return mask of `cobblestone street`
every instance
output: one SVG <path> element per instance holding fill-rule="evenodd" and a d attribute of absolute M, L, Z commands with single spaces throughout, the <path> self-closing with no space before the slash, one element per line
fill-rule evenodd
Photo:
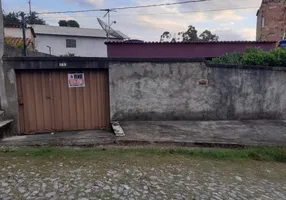
<path fill-rule="evenodd" d="M 222 161 L 207 159 L 171 155 L 159 156 L 141 156 L 129 154 L 119 156 L 106 153 L 101 155 L 95 156 L 78 158 L 72 157 L 55 158 L 51 157 L 47 158 L 18 157 L 1 155 L 0 160 L 0 198 L 6 200 L 11 199 L 78 199 L 82 200 L 95 199 L 125 199 L 129 200 L 140 199 L 214 199 L 218 200 L 225 199 L 269 199 L 281 200 L 286 199 L 286 175 L 285 164 L 273 162 L 241 161 Z"/>

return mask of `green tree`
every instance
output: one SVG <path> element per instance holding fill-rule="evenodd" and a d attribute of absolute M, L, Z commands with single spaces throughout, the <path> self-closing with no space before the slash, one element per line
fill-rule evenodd
<path fill-rule="evenodd" d="M 7 14 L 3 14 L 3 16 L 4 26 L 11 25 L 20 25 L 21 22 L 20 21 L 19 14 L 14 12 L 11 12 Z"/>
<path fill-rule="evenodd" d="M 35 24 L 44 25 L 46 24 L 45 20 L 44 20 L 38 16 L 39 15 L 35 12 L 31 12 L 31 14 L 27 15 L 26 16 L 26 23 L 29 24 Z"/>
<path fill-rule="evenodd" d="M 218 41 L 219 39 L 220 38 L 216 35 L 211 33 L 211 31 L 207 30 L 204 31 L 204 32 L 200 34 L 200 40 L 205 41 Z"/>
<path fill-rule="evenodd" d="M 177 33 L 179 34 L 174 34 L 174 36 L 168 31 L 166 31 L 161 35 L 160 40 L 161 42 L 166 41 L 181 41 L 185 42 L 198 41 L 218 41 L 219 39 L 220 38 L 216 35 L 211 33 L 211 31 L 207 30 L 206 30 L 198 36 L 198 32 L 194 26 L 190 25 L 186 31 L 182 31 Z M 177 36 L 179 37 L 176 37 Z"/>
<path fill-rule="evenodd" d="M 59 26 L 66 27 L 78 27 L 79 29 L 80 26 L 78 22 L 74 20 L 69 20 L 67 21 L 65 20 L 61 20 L 58 22 Z"/>
<path fill-rule="evenodd" d="M 21 16 L 20 18 L 21 12 L 16 12 L 18 13 L 12 12 L 11 12 L 7 14 L 3 14 L 4 26 L 13 25 L 20 25 L 21 23 Z M 25 20 L 27 24 L 36 24 L 45 25 L 46 23 L 43 19 L 38 16 L 36 12 L 32 12 L 31 14 L 27 15 L 25 15 Z"/>
<path fill-rule="evenodd" d="M 68 23 L 68 27 L 78 27 L 79 29 L 80 26 L 78 22 L 74 20 L 68 20 L 67 23 Z"/>
<path fill-rule="evenodd" d="M 169 40 L 172 36 L 170 32 L 166 31 L 161 35 L 160 40 L 160 42 L 163 42 L 167 40 L 165 39 Z"/>
<path fill-rule="evenodd" d="M 67 21 L 65 20 L 61 20 L 58 22 L 59 26 L 63 27 L 67 27 L 68 25 Z"/>
<path fill-rule="evenodd" d="M 191 25 L 187 28 L 189 29 L 185 32 L 180 32 L 179 35 L 182 35 L 182 39 L 183 37 L 182 41 L 185 42 L 194 41 L 198 41 L 199 38 L 198 37 L 196 28 L 193 26 Z"/>

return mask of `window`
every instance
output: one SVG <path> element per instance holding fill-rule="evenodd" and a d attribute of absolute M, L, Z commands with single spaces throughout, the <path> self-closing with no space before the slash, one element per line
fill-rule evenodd
<path fill-rule="evenodd" d="M 66 47 L 69 48 L 76 48 L 76 40 L 74 39 L 66 39 Z"/>
<path fill-rule="evenodd" d="M 263 15 L 262 18 L 261 24 L 262 28 L 265 26 L 265 20 Z"/>

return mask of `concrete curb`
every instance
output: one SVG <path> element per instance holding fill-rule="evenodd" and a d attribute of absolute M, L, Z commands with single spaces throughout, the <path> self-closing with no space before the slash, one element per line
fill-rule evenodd
<path fill-rule="evenodd" d="M 124 131 L 120 125 L 119 122 L 111 122 L 112 127 L 115 135 L 117 136 L 115 137 L 124 137 L 125 135 Z"/>
<path fill-rule="evenodd" d="M 267 146 L 271 147 L 273 145 L 255 145 L 257 144 L 249 145 L 245 145 L 233 143 L 221 143 L 217 142 L 215 143 L 205 142 L 207 143 L 201 142 L 186 142 L 166 141 L 146 141 L 134 140 L 130 140 L 118 139 L 116 143 L 117 145 L 122 146 L 144 146 L 171 147 L 193 147 L 212 148 L 241 148 L 250 147 Z"/>
<path fill-rule="evenodd" d="M 83 148 L 88 148 L 121 147 L 134 147 L 138 146 L 143 147 L 159 147 L 174 148 L 178 147 L 178 148 L 182 147 L 191 148 L 218 148 L 233 149 L 261 147 L 286 147 L 281 145 L 268 144 L 262 143 L 264 144 L 250 144 L 242 145 L 244 144 L 226 143 L 218 143 L 220 142 L 213 143 L 207 142 L 209 143 L 199 142 L 184 142 L 162 141 L 153 141 L 127 140 L 117 138 L 113 141 L 107 141 L 103 143 L 95 143 L 75 142 L 77 141 L 66 143 L 59 143 L 61 142 L 56 143 L 52 142 L 50 143 L 28 143 L 18 144 L 4 143 L 0 144 L 0 148 L 15 147 L 60 147 Z"/>

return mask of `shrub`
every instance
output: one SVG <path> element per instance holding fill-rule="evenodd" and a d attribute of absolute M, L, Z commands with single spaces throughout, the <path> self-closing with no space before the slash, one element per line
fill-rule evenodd
<path fill-rule="evenodd" d="M 245 65 L 266 65 L 265 62 L 265 61 L 269 59 L 266 59 L 266 56 L 264 52 L 259 52 L 255 53 L 251 52 L 252 53 L 245 53 L 242 58 L 242 63 Z"/>
<path fill-rule="evenodd" d="M 223 57 L 219 58 L 215 58 L 210 61 L 211 64 L 229 64 L 238 65 L 242 64 L 242 58 L 243 54 L 242 53 L 234 52 L 235 53 L 225 54 Z"/>
<path fill-rule="evenodd" d="M 275 50 L 271 52 L 275 57 L 276 58 L 276 62 L 275 65 L 278 66 L 285 66 L 286 68 L 286 48 L 283 48 L 279 49 L 275 49 Z"/>
<path fill-rule="evenodd" d="M 242 65 L 240 64 L 247 65 L 252 65 L 273 66 L 279 66 L 286 67 L 286 49 L 284 48 L 276 49 L 272 51 L 268 52 L 264 52 L 262 49 L 254 47 L 250 47 L 246 49 L 245 53 L 235 53 L 227 54 L 220 58 L 215 58 L 210 61 L 211 64 L 225 64 Z"/>

